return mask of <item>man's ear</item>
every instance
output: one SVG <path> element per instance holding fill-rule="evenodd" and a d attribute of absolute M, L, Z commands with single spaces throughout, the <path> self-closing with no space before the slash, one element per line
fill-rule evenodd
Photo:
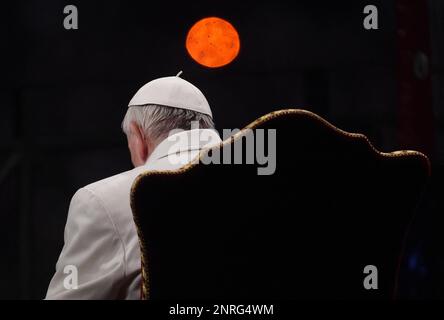
<path fill-rule="evenodd" d="M 148 147 L 145 141 L 145 138 L 143 132 L 140 127 L 135 121 L 130 123 L 130 132 L 129 143 L 128 143 L 131 155 L 131 158 L 134 166 L 140 166 L 145 164 L 148 156 Z"/>

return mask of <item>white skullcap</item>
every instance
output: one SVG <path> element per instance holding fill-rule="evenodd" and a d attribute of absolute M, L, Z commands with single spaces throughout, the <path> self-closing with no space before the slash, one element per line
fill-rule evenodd
<path fill-rule="evenodd" d="M 133 97 L 129 103 L 128 107 L 135 106 L 140 106 L 148 104 L 153 104 L 195 111 L 205 114 L 212 117 L 212 113 L 208 101 L 199 89 L 189 82 L 179 77 L 180 73 L 176 76 L 159 78 L 145 84 Z"/>

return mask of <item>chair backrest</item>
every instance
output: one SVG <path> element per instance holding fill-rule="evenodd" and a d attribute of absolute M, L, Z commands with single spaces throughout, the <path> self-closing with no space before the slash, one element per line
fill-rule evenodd
<path fill-rule="evenodd" d="M 414 210 L 429 175 L 430 167 L 427 157 L 416 151 L 401 151 L 390 153 L 381 153 L 375 149 L 364 135 L 344 132 L 311 112 L 293 109 L 274 112 L 258 119 L 239 133 L 213 149 L 202 152 L 200 160 L 176 171 L 146 172 L 137 178 L 132 189 L 131 204 L 140 239 L 143 265 L 143 290 L 145 298 L 206 299 L 228 298 L 275 299 L 319 298 L 392 298 L 396 288 L 396 276 L 404 238 Z M 276 129 L 276 169 L 274 175 L 258 175 L 259 164 L 203 164 L 203 159 L 228 149 L 233 150 L 233 144 L 246 140 L 245 136 L 251 129 L 255 133 L 259 130 Z M 367 265 L 374 265 L 378 272 L 378 290 L 366 290 L 363 284 L 365 276 L 364 269 Z"/>

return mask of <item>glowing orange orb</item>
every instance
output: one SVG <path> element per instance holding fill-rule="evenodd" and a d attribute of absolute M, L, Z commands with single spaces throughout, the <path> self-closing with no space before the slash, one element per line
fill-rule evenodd
<path fill-rule="evenodd" d="M 208 17 L 210 18 L 205 18 L 195 23 L 188 33 L 186 41 L 186 48 L 191 57 L 198 63 L 207 67 L 214 68 L 221 67 L 230 63 L 237 57 L 240 49 L 240 41 L 239 36 L 235 28 L 228 21 L 215 17 Z"/>

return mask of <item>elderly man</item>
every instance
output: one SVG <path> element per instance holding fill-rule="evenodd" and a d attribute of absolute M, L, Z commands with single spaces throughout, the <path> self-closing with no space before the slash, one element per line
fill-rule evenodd
<path fill-rule="evenodd" d="M 201 149 L 220 142 L 220 138 L 214 128 L 211 110 L 206 99 L 200 90 L 190 83 L 177 76 L 157 79 L 150 82 L 141 88 L 130 102 L 122 127 L 127 136 L 129 150 L 134 169 L 91 184 L 78 190 L 73 197 L 70 206 L 64 236 L 65 243 L 56 266 L 56 271 L 50 283 L 47 293 L 46 299 L 140 299 L 141 265 L 138 239 L 130 205 L 130 189 L 135 178 L 141 173 L 147 170 L 166 170 L 177 169 L 198 155 Z M 204 133 L 205 139 L 192 139 L 197 134 Z M 192 125 L 198 123 L 199 129 L 192 129 Z"/>

